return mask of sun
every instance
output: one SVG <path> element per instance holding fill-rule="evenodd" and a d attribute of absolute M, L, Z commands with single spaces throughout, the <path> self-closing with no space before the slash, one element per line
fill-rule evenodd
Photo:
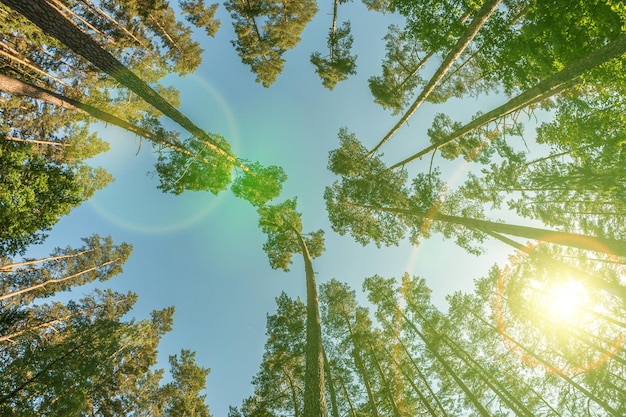
<path fill-rule="evenodd" d="M 545 291 L 545 307 L 547 315 L 547 319 L 558 324 L 572 324 L 578 322 L 581 317 L 584 313 L 584 309 L 589 306 L 589 296 L 586 288 L 581 282 L 571 279 L 566 280 L 552 285 Z"/>

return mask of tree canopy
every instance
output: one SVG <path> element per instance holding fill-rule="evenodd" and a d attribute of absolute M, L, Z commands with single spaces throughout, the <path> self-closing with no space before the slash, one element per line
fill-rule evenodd
<path fill-rule="evenodd" d="M 99 287 L 121 273 L 134 246 L 92 233 L 77 245 L 54 248 L 46 257 L 27 257 L 33 245 L 43 243 L 57 221 L 112 182 L 109 172 L 89 165 L 89 159 L 107 150 L 106 128 L 93 123 L 112 124 L 149 141 L 160 190 L 172 198 L 190 192 L 219 193 L 228 188 L 258 216 L 258 229 L 270 267 L 289 272 L 295 263 L 304 282 L 302 300 L 283 292 L 276 296 L 276 312 L 267 315 L 266 341 L 258 373 L 252 377 L 252 393 L 229 411 L 229 417 L 452 416 L 626 416 L 626 302 L 626 188 L 623 181 L 626 173 L 626 6 L 620 0 L 574 1 L 363 0 L 359 7 L 393 16 L 379 52 L 362 46 L 357 19 L 339 21 L 348 0 L 332 1 L 332 23 L 300 44 L 319 7 L 314 0 L 226 0 L 233 30 L 230 41 L 241 61 L 266 89 L 277 81 L 293 48 L 306 48 L 304 64 L 313 66 L 328 94 L 339 94 L 338 82 L 368 84 L 373 101 L 397 119 L 373 142 L 358 139 L 377 130 L 355 126 L 338 128 L 338 147 L 328 152 L 327 169 L 333 177 L 321 193 L 333 244 L 323 229 L 307 233 L 303 224 L 316 214 L 299 211 L 297 198 L 279 200 L 288 176 L 282 167 L 244 159 L 235 154 L 236 140 L 204 129 L 181 110 L 178 90 L 161 84 L 167 75 L 183 76 L 219 66 L 219 58 L 201 68 L 204 46 L 198 35 L 214 37 L 220 27 L 219 5 L 199 0 L 73 0 L 0 1 L 0 158 L 0 415 L 137 416 L 210 416 L 205 388 L 210 369 L 197 362 L 196 352 L 178 346 L 167 358 L 169 373 L 159 367 L 158 350 L 161 339 L 173 329 L 175 306 L 149 309 L 146 319 L 131 318 L 137 294 Z M 325 251 L 351 266 L 338 243 L 347 234 L 360 245 L 415 247 L 426 240 L 453 240 L 464 252 L 481 257 L 497 242 L 510 254 L 482 277 L 460 270 L 458 279 L 474 279 L 474 290 L 448 293 L 445 307 L 434 303 L 428 279 L 406 271 L 397 279 L 374 274 L 349 283 L 328 274 Z M 357 76 L 355 48 L 363 61 L 381 57 L 381 73 L 362 80 Z M 433 116 L 415 129 L 407 123 L 416 114 Z M 273 110 L 254 102 L 261 119 Z M 463 169 L 452 172 L 450 162 L 463 158 Z M 154 259 L 156 263 L 183 264 L 183 259 Z M 464 118 L 455 121 L 454 102 Z M 313 192 L 308 185 L 296 189 L 298 193 Z M 327 52 L 311 52 L 325 43 Z M 445 262 L 456 262 L 443 252 Z"/>

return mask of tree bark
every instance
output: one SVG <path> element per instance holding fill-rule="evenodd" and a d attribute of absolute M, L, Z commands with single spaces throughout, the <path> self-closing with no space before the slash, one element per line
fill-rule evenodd
<path fill-rule="evenodd" d="M 504 339 L 513 344 L 523 351 L 525 355 L 531 358 L 562 379 L 584 395 L 590 400 L 594 402 L 600 406 L 612 416 L 617 417 L 622 416 L 605 401 L 595 395 L 584 387 L 579 384 L 571 378 L 538 355 L 531 349 L 527 347 L 509 335 L 501 332 L 488 323 L 484 319 L 480 319 L 484 324 L 492 329 L 501 333 Z"/>
<path fill-rule="evenodd" d="M 196 158 L 198 157 L 192 152 L 178 145 L 172 143 L 166 140 L 162 137 L 141 127 L 126 121 L 112 114 L 90 105 L 48 90 L 32 85 L 20 80 L 0 74 L 0 91 L 4 91 L 11 94 L 25 96 L 44 101 L 50 104 L 69 110 L 83 112 L 105 123 L 109 123 L 152 141 L 157 144 L 167 147 L 177 152 Z M 200 159 L 202 162 L 209 163 L 206 159 Z"/>
<path fill-rule="evenodd" d="M 235 156 L 224 150 L 204 131 L 168 102 L 146 83 L 88 36 L 82 32 L 48 3 L 44 0 L 32 0 L 28 1 L 16 0 L 0 0 L 4 4 L 10 8 L 22 14 L 46 33 L 58 40 L 75 53 L 81 56 L 125 86 L 178 124 L 192 135 L 202 141 L 217 154 L 223 157 L 237 167 L 247 172 L 249 168 L 237 160 Z"/>
<path fill-rule="evenodd" d="M 424 102 L 448 71 L 474 38 L 497 7 L 501 0 L 490 0 L 485 2 L 472 21 L 469 25 L 461 38 L 448 54 L 444 60 L 411 106 L 394 126 L 376 146 L 369 151 L 368 156 L 373 154 L 389 140 L 414 113 L 420 105 Z"/>
<path fill-rule="evenodd" d="M 460 138 L 469 132 L 500 118 L 557 94 L 584 73 L 606 62 L 619 57 L 626 52 L 626 35 L 622 35 L 604 46 L 575 62 L 559 72 L 542 81 L 532 88 L 511 99 L 506 103 L 478 117 L 455 131 L 438 143 L 432 145 L 392 166 L 388 169 L 394 169 L 421 157 Z"/>
<path fill-rule="evenodd" d="M 307 295 L 306 347 L 305 389 L 304 396 L 304 417 L 326 417 L 327 413 L 326 408 L 326 401 L 324 377 L 324 359 L 321 330 L 321 320 L 319 310 L 319 305 L 316 282 L 311 259 L 306 243 L 302 235 L 298 234 L 304 262 L 305 268 Z"/>
<path fill-rule="evenodd" d="M 324 368 L 327 380 L 330 398 L 331 400 L 331 417 L 340 417 L 339 414 L 337 402 L 337 396 L 335 388 L 331 370 L 327 356 L 325 351 L 323 348 L 324 364 Z"/>
<path fill-rule="evenodd" d="M 42 288 L 50 284 L 56 283 L 60 283 L 80 276 L 87 273 L 92 272 L 102 267 L 118 262 L 121 258 L 118 258 L 81 271 L 77 273 L 66 276 L 62 278 L 53 278 L 32 286 L 6 294 L 0 296 L 0 301 L 22 294 Z"/>
<path fill-rule="evenodd" d="M 428 213 L 406 209 L 358 205 L 354 205 L 368 209 L 412 216 L 455 224 L 478 230 L 487 234 L 496 233 L 510 235 L 562 245 L 580 249 L 604 253 L 610 255 L 626 257 L 626 241 L 600 237 L 590 236 L 520 225 L 509 224 L 442 214 L 436 212 Z"/>

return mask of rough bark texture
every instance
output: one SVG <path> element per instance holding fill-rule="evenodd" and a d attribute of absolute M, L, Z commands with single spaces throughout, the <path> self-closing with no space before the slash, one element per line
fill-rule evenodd
<path fill-rule="evenodd" d="M 326 403 L 324 373 L 324 357 L 322 344 L 321 327 L 321 322 L 317 290 L 315 277 L 309 252 L 303 237 L 299 235 L 300 243 L 302 251 L 305 267 L 307 294 L 306 350 L 305 388 L 304 393 L 304 417 L 326 417 Z"/>
<path fill-rule="evenodd" d="M 23 15 L 46 33 L 58 40 L 75 53 L 81 56 L 125 86 L 178 124 L 195 137 L 203 141 L 215 152 L 246 171 L 248 169 L 242 165 L 232 155 L 220 148 L 210 136 L 163 98 L 159 94 L 92 39 L 63 16 L 45 0 L 0 0 L 4 4 Z"/>

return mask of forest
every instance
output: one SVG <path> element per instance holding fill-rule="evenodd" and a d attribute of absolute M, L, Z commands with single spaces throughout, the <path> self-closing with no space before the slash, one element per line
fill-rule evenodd
<path fill-rule="evenodd" d="M 199 0 L 0 0 L 0 343 L 0 416 L 302 417 L 626 416 L 626 2 L 611 0 L 229 0 L 221 4 Z"/>

